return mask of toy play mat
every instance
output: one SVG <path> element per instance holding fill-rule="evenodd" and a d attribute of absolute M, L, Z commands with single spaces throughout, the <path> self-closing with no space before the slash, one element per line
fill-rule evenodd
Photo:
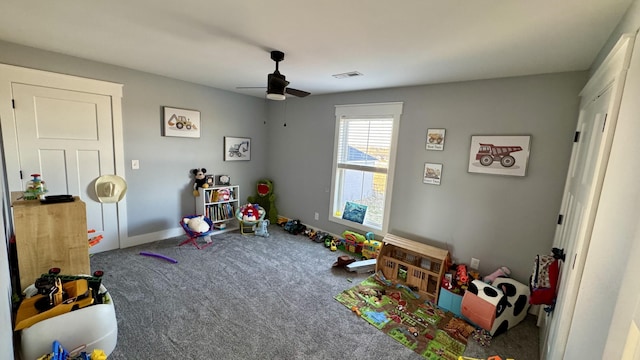
<path fill-rule="evenodd" d="M 385 279 L 383 275 L 377 273 L 366 279 L 361 283 L 335 296 L 336 300 L 369 323 L 427 359 L 432 360 L 440 359 L 455 360 L 464 353 L 469 335 L 474 331 L 473 327 L 453 314 L 440 308 L 428 301 L 418 298 L 418 294 L 414 292 L 406 286 L 395 284 Z"/>

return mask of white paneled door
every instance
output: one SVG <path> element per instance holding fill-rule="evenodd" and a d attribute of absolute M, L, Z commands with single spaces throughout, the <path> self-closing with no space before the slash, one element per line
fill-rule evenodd
<path fill-rule="evenodd" d="M 573 308 L 575 304 L 590 238 L 597 199 L 594 204 L 594 188 L 597 182 L 597 176 L 596 167 L 601 160 L 600 156 L 603 145 L 603 138 L 608 109 L 611 103 L 611 87 L 593 98 L 585 99 L 585 104 L 581 110 L 577 128 L 579 140 L 575 142 L 568 174 L 562 212 L 565 218 L 556 236 L 554 247 L 564 249 L 567 255 L 566 263 L 562 267 L 557 305 L 554 311 L 547 316 L 556 320 L 552 323 L 548 320 L 551 326 L 547 329 L 544 352 L 548 355 L 547 359 L 554 359 L 563 353 L 573 314 Z"/>
<path fill-rule="evenodd" d="M 119 248 L 118 225 L 118 216 L 116 204 L 103 204 L 97 201 L 94 188 L 95 181 L 100 175 L 115 173 L 111 96 L 39 86 L 12 83 L 20 168 L 23 175 L 23 190 L 34 172 L 40 174 L 48 187 L 48 195 L 70 194 L 78 196 L 86 203 L 88 228 L 96 231 L 92 236 L 103 235 L 101 242 L 90 249 L 92 253 Z"/>
<path fill-rule="evenodd" d="M 568 340 L 573 330 L 574 313 L 579 296 L 587 281 L 582 282 L 586 259 L 590 248 L 593 229 L 614 134 L 624 82 L 629 63 L 631 36 L 624 35 L 600 67 L 596 71 L 580 94 L 582 98 L 571 161 L 569 167 L 561 209 L 561 213 L 564 217 L 563 221 L 559 221 L 554 240 L 553 247 L 565 249 L 566 259 L 562 266 L 558 288 L 558 294 L 554 310 L 548 314 L 541 312 L 539 320 L 541 324 L 541 359 L 548 360 L 564 359 Z"/>

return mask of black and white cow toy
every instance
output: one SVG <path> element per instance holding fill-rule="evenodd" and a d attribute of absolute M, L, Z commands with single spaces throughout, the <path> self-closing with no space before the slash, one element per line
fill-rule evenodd
<path fill-rule="evenodd" d="M 526 316 L 529 305 L 530 290 L 528 286 L 510 278 L 496 278 L 491 285 L 485 283 L 479 280 L 472 281 L 465 294 L 465 297 L 476 296 L 495 307 L 495 318 L 490 327 L 485 324 L 484 328 L 493 336 L 497 335 L 520 323 Z M 474 315 L 474 310 L 465 305 L 465 301 L 463 298 L 462 310 L 462 314 L 473 321 Z"/>

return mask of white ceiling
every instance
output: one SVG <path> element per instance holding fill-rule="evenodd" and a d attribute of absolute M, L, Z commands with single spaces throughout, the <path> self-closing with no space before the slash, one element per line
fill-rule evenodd
<path fill-rule="evenodd" d="M 280 68 L 292 87 L 316 94 L 580 70 L 588 69 L 632 0 L 349 0 L 54 0 L 2 0 L 0 7 L 0 39 L 34 47 L 184 80 L 244 94 L 263 97 L 265 89 L 239 90 L 243 86 L 266 86 L 267 74 L 273 72 L 275 66 L 268 51 L 279 50 L 286 54 Z M 336 79 L 331 75 L 352 71 L 364 73 L 362 77 Z"/>

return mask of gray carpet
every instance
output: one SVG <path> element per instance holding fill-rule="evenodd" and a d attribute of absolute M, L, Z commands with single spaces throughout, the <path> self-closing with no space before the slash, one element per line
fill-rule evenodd
<path fill-rule="evenodd" d="M 264 238 L 232 232 L 215 236 L 213 245 L 200 251 L 190 244 L 177 246 L 185 237 L 163 240 L 135 247 L 96 254 L 91 259 L 92 270 L 104 270 L 104 283 L 114 300 L 118 322 L 118 344 L 109 359 L 363 359 L 423 359 L 420 355 L 410 350 L 356 316 L 332 297 L 363 280 L 368 274 L 358 274 L 330 267 L 338 255 L 302 236 L 289 235 L 277 226 L 269 226 L 270 238 Z M 521 360 L 538 359 L 537 329 L 533 318 L 528 320 L 494 339 L 491 347 L 483 348 L 471 341 L 464 355 L 485 357 L 496 354 Z M 139 255 L 141 250 L 157 253 L 177 259 L 177 265 L 161 259 Z"/>

